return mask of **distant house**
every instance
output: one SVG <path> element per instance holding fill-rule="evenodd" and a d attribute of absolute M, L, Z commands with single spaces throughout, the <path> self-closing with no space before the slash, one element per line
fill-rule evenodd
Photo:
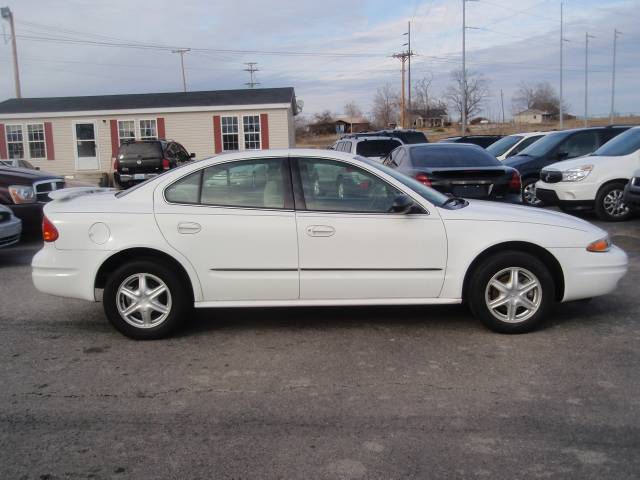
<path fill-rule="evenodd" d="M 471 119 L 469 123 L 472 125 L 486 125 L 491 123 L 490 120 L 484 117 L 476 117 L 472 119 Z"/>
<path fill-rule="evenodd" d="M 228 151 L 295 147 L 294 116 L 298 113 L 294 88 L 255 88 L 254 89 L 68 97 L 16 98 L 0 102 L 0 159 L 25 159 L 44 170 L 63 175 L 80 173 L 87 174 L 110 172 L 120 144 L 125 141 L 163 138 L 177 141 L 201 158 Z"/>
<path fill-rule="evenodd" d="M 367 119 L 363 117 L 342 117 L 337 119 L 335 123 L 336 129 L 336 133 L 342 134 L 343 133 L 357 133 L 364 132 L 369 130 L 371 125 Z"/>
<path fill-rule="evenodd" d="M 544 111 L 537 109 L 528 109 L 514 115 L 514 122 L 524 124 L 539 124 L 554 121 L 554 116 L 551 112 Z"/>
<path fill-rule="evenodd" d="M 429 109 L 413 109 L 410 113 L 413 128 L 437 128 L 445 126 L 448 122 L 448 111 L 444 108 L 431 108 Z"/>

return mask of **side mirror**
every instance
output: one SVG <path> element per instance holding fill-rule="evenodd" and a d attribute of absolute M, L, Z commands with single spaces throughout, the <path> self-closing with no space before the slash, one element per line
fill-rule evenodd
<path fill-rule="evenodd" d="M 190 152 L 189 158 L 195 158 L 196 156 L 196 154 L 192 152 L 191 154 Z"/>
<path fill-rule="evenodd" d="M 390 211 L 394 213 L 404 214 L 408 214 L 414 209 L 415 205 L 414 201 L 406 195 L 402 194 L 395 197 L 392 204 Z"/>

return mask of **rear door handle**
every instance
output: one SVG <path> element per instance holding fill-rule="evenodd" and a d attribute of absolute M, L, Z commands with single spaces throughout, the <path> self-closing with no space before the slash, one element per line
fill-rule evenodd
<path fill-rule="evenodd" d="M 195 234 L 200 232 L 201 230 L 201 225 L 197 223 L 193 222 L 182 222 L 178 223 L 178 232 L 182 234 Z"/>
<path fill-rule="evenodd" d="M 331 226 L 325 225 L 311 225 L 306 228 L 306 232 L 308 236 L 323 237 L 329 237 L 335 235 L 335 228 Z"/>

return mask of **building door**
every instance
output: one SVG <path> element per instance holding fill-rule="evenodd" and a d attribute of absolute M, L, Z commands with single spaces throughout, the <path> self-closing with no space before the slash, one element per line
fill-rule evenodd
<path fill-rule="evenodd" d="M 83 122 L 74 122 L 73 129 L 75 148 L 76 170 L 99 170 L 100 166 L 99 159 L 99 155 L 97 143 L 97 126 L 95 121 L 87 121 Z"/>

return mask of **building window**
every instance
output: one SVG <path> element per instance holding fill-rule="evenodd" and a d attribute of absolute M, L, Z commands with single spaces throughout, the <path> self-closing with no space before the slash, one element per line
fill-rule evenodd
<path fill-rule="evenodd" d="M 139 120 L 140 132 L 140 139 L 144 140 L 145 139 L 157 139 L 156 119 L 152 119 L 148 120 Z"/>
<path fill-rule="evenodd" d="M 6 136 L 8 151 L 8 155 L 9 159 L 23 159 L 25 156 L 23 137 L 22 125 L 6 125 Z"/>
<path fill-rule="evenodd" d="M 135 140 L 135 120 L 122 120 L 118 122 L 118 130 L 119 144 L 121 145 L 126 142 Z"/>
<path fill-rule="evenodd" d="M 28 138 L 29 156 L 32 159 L 42 159 L 46 158 L 46 149 L 44 128 L 44 124 L 28 124 L 27 127 Z"/>
<path fill-rule="evenodd" d="M 260 129 L 260 115 L 251 115 L 249 116 L 243 116 L 244 148 L 247 150 L 256 150 L 261 148 Z"/>
<path fill-rule="evenodd" d="M 238 118 L 234 116 L 229 117 L 221 117 L 222 141 L 223 151 L 239 150 L 239 139 Z"/>

